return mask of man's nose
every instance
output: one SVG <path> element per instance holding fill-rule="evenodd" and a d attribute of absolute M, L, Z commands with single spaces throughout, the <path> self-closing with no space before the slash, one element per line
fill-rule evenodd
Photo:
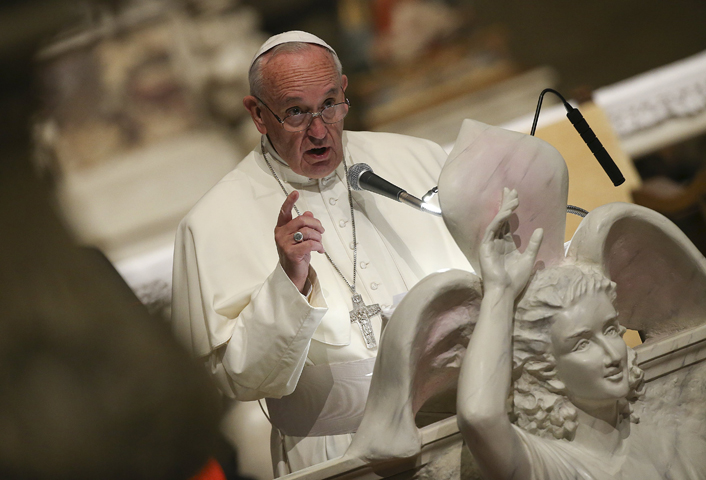
<path fill-rule="evenodd" d="M 326 135 L 326 126 L 323 120 L 320 116 L 317 116 L 312 119 L 312 121 L 307 130 L 307 134 L 312 137 L 318 139 L 323 139 Z"/>

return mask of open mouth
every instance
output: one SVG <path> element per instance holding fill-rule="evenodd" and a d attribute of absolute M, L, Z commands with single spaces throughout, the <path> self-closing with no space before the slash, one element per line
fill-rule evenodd
<path fill-rule="evenodd" d="M 319 148 L 314 148 L 307 151 L 309 153 L 315 156 L 320 156 L 324 155 L 327 151 L 329 147 L 321 147 Z"/>

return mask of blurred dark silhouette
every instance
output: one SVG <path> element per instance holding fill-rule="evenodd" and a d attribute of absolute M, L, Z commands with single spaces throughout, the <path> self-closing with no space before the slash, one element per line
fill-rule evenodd
<path fill-rule="evenodd" d="M 74 3 L 60 0 L 4 1 L 0 7 L 0 479 L 44 479 L 189 479 L 223 450 L 217 427 L 221 416 L 220 399 L 206 374 L 173 339 L 165 323 L 150 316 L 103 257 L 76 245 L 54 211 L 46 185 L 32 172 L 30 120 L 35 105 L 32 89 L 32 57 L 40 42 L 73 13 Z"/>

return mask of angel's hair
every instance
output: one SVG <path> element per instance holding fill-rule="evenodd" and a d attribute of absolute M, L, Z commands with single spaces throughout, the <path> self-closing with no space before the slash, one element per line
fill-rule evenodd
<path fill-rule="evenodd" d="M 551 352 L 550 329 L 556 314 L 574 304 L 579 298 L 592 293 L 605 293 L 613 303 L 616 297 L 616 285 L 602 274 L 596 267 L 579 264 L 565 264 L 540 271 L 534 276 L 518 305 L 515 315 L 513 365 L 514 392 L 512 400 L 513 418 L 517 425 L 531 433 L 544 437 L 572 439 L 577 427 L 576 419 L 577 415 L 576 408 L 566 396 L 566 387 L 557 376 L 556 361 Z M 644 391 L 643 371 L 635 365 L 635 351 L 628 347 L 628 365 L 630 390 L 626 398 L 619 401 L 619 408 L 622 416 L 637 423 L 637 418 L 632 415 L 632 405 Z M 624 333 L 625 328 L 620 326 L 620 334 Z"/>

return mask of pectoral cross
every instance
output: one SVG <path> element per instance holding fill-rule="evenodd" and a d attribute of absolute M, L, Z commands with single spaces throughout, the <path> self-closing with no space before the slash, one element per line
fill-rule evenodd
<path fill-rule="evenodd" d="M 350 312 L 350 318 L 352 323 L 358 323 L 366 343 L 366 347 L 369 349 L 373 349 L 377 347 L 377 344 L 370 319 L 372 316 L 382 313 L 379 304 L 373 304 L 369 306 L 365 305 L 360 294 L 355 293 L 352 297 L 353 308 Z"/>

